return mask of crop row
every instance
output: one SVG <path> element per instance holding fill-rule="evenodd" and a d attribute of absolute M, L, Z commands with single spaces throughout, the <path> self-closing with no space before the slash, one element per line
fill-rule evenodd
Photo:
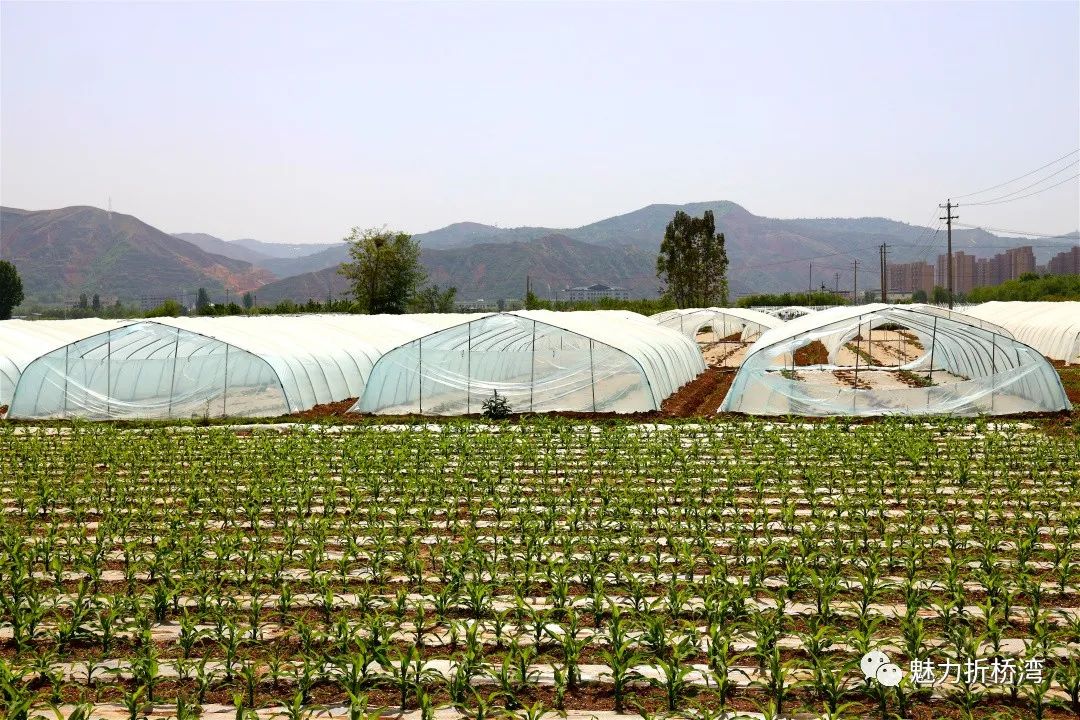
<path fill-rule="evenodd" d="M 226 703 L 241 717 L 264 705 L 291 712 L 326 704 L 357 716 L 373 705 L 401 707 L 428 717 L 442 704 L 476 715 L 541 708 L 697 712 L 756 709 L 768 715 L 802 710 L 825 716 L 1075 717 L 1080 711 L 1080 450 L 1076 436 L 1019 425 L 958 422 L 794 425 L 747 422 L 647 428 L 544 421 L 500 429 L 456 423 L 437 427 L 262 430 L 207 428 L 135 430 L 106 426 L 0 427 L 0 685 L 9 708 L 89 702 L 128 708 L 135 716 L 164 701 L 178 714 Z M 897 688 L 862 677 L 857 660 L 877 648 L 897 662 L 1013 661 L 1038 665 L 1039 678 L 919 686 L 909 674 Z"/>

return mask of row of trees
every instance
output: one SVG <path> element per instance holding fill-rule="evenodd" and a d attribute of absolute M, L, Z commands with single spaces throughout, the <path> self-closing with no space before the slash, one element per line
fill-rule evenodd
<path fill-rule="evenodd" d="M 747 308 L 762 306 L 809 306 L 836 305 L 847 304 L 847 299 L 843 296 L 829 291 L 820 291 L 811 293 L 777 293 L 757 294 L 745 296 L 738 300 L 737 306 Z"/>
<path fill-rule="evenodd" d="M 984 302 L 993 300 L 1008 301 L 1055 301 L 1080 300 L 1080 275 L 1050 275 L 1040 276 L 1034 273 L 1027 273 L 1017 279 L 1008 281 L 997 286 L 979 287 L 971 290 L 967 298 L 969 302 Z"/>

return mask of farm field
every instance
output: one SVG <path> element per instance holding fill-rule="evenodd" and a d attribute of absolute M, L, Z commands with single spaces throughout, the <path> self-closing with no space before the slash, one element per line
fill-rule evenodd
<path fill-rule="evenodd" d="M 1063 718 L 1080 716 L 1080 441 L 1068 427 L 949 420 L 798 424 L 726 419 L 690 425 L 588 424 L 563 418 L 490 426 L 469 422 L 417 425 L 120 428 L 106 424 L 0 425 L 0 708 L 6 716 L 179 717 L 361 717 L 404 710 L 414 718 L 566 712 L 573 717 L 670 714 L 696 717 Z M 896 687 L 866 676 L 859 659 L 882 651 L 904 676 Z"/>

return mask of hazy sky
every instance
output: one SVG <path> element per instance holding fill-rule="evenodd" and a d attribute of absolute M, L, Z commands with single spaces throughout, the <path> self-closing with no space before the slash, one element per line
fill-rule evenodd
<path fill-rule="evenodd" d="M 394 227 L 420 233 L 462 219 L 502 225 L 576 226 L 653 203 L 728 199 L 772 217 L 886 216 L 919 224 L 936 223 L 936 203 L 1006 181 L 1080 147 L 1080 2 L 958 3 L 416 3 L 5 3 L 0 4 L 0 203 L 34 209 L 108 202 L 167 231 L 201 231 L 224 237 L 296 242 L 337 240 L 353 225 Z M 1026 200 L 959 210 L 962 222 L 1045 233 L 1067 232 L 1080 226 L 1080 181 L 1075 179 Z M 1035 190 L 1077 174 L 1074 164 Z M 982 198 L 1021 188 L 1040 174 Z"/>

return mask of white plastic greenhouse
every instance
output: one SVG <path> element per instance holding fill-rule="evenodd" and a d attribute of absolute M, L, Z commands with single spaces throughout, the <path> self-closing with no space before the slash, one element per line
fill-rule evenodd
<path fill-rule="evenodd" d="M 955 310 L 950 310 L 946 308 L 928 304 L 913 304 L 905 306 L 911 309 L 933 314 L 946 318 L 955 320 L 989 330 L 1005 337 L 1015 339 L 1012 333 L 997 323 L 975 317 L 967 313 L 965 308 L 959 308 Z"/>
<path fill-rule="evenodd" d="M 245 416 L 270 416 L 306 410 L 317 405 L 361 396 L 372 367 L 385 351 L 419 336 L 462 321 L 468 316 L 434 314 L 399 316 L 333 315 L 167 318 L 130 322 L 105 329 L 87 322 L 77 340 L 54 346 L 25 365 L 12 397 L 8 416 L 14 418 L 79 417 L 92 419 Z"/>
<path fill-rule="evenodd" d="M 1080 364 L 1080 302 L 1005 302 L 993 301 L 965 308 L 963 312 L 971 317 L 999 324 L 1013 334 L 1017 339 L 1034 348 L 1047 357 L 1073 364 Z"/>
<path fill-rule="evenodd" d="M 74 320 L 40 321 L 9 320 L 0 322 L 0 406 L 8 405 L 24 369 L 38 357 L 90 334 L 120 327 L 131 322 L 90 318 Z"/>
<path fill-rule="evenodd" d="M 1057 372 L 1038 351 L 1012 338 L 972 324 L 913 307 L 876 304 L 823 310 L 791 321 L 764 334 L 748 351 L 720 410 L 763 415 L 853 415 L 914 414 L 992 415 L 1034 411 L 1057 411 L 1071 408 Z M 796 361 L 798 351 L 819 340 L 828 354 L 828 362 L 802 366 Z M 879 339 L 876 348 L 873 344 L 875 331 Z M 894 361 L 881 362 L 881 354 Z M 875 360 L 867 366 L 866 357 Z"/>
<path fill-rule="evenodd" d="M 484 402 L 496 392 L 506 397 L 512 411 L 594 411 L 623 413 L 658 409 L 663 400 L 706 369 L 698 345 L 679 332 L 659 326 L 643 316 L 623 311 L 568 312 L 521 311 L 471 316 L 471 321 L 435 332 L 390 351 L 376 363 L 365 392 L 352 409 L 363 413 L 451 415 L 479 413 Z"/>
<path fill-rule="evenodd" d="M 738 333 L 740 342 L 749 342 L 758 337 L 767 330 L 783 324 L 783 320 L 763 312 L 745 308 L 724 308 L 711 307 L 707 308 L 678 309 L 662 312 L 650 317 L 653 321 L 662 326 L 678 330 L 691 339 L 696 340 L 698 332 L 705 327 L 710 327 L 715 341 L 719 341 Z"/>

